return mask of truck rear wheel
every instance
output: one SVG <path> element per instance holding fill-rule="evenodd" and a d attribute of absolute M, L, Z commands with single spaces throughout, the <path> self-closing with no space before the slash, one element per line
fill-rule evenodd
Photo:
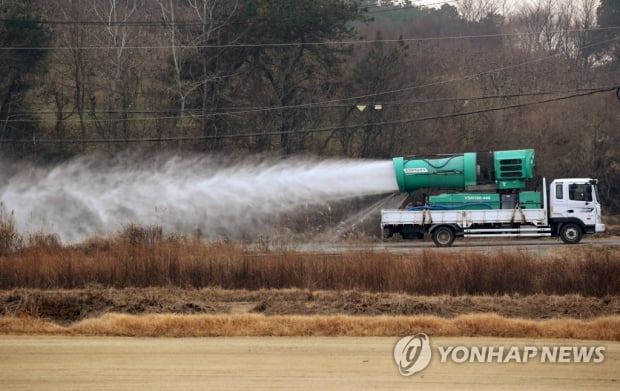
<path fill-rule="evenodd" d="M 567 223 L 561 227 L 560 233 L 560 237 L 563 242 L 567 244 L 576 244 L 580 242 L 582 238 L 583 234 L 581 227 L 577 224 L 573 223 Z"/>
<path fill-rule="evenodd" d="M 434 242 L 437 247 L 447 247 L 451 246 L 455 239 L 455 233 L 453 229 L 447 226 L 441 226 L 432 231 L 432 238 Z"/>

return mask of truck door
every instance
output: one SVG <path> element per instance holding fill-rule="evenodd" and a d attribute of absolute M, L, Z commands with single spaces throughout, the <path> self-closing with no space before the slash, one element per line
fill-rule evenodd
<path fill-rule="evenodd" d="M 556 182 L 555 187 L 552 191 L 553 210 L 551 216 L 552 218 L 575 219 L 579 220 L 587 227 L 594 227 L 597 221 L 598 202 L 594 187 L 591 183 L 583 182 Z"/>

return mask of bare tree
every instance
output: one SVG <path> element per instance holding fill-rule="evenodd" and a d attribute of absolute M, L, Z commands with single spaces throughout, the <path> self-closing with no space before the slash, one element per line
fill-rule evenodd
<path fill-rule="evenodd" d="M 137 69 L 137 57 L 131 47 L 133 42 L 141 42 L 142 30 L 139 25 L 132 25 L 131 21 L 137 16 L 139 10 L 143 4 L 138 0 L 93 0 L 92 7 L 94 14 L 104 27 L 104 34 L 98 37 L 101 47 L 98 71 L 105 75 L 105 97 L 106 121 L 96 121 L 103 136 L 116 138 L 121 128 L 123 137 L 128 137 L 130 133 L 130 112 L 135 106 L 140 84 L 140 73 Z"/>
<path fill-rule="evenodd" d="M 596 14 L 597 0 L 538 0 L 526 5 L 518 11 L 517 16 L 513 19 L 514 23 L 513 27 L 518 31 L 525 33 L 517 43 L 520 47 L 531 53 L 544 52 L 551 54 L 561 54 L 564 58 L 576 60 L 580 66 L 589 66 L 592 62 L 595 49 L 592 45 L 593 34 L 590 30 L 596 25 Z"/>
<path fill-rule="evenodd" d="M 88 105 L 89 99 L 94 93 L 90 76 L 93 70 L 94 59 L 85 48 L 90 44 L 91 34 L 88 27 L 82 22 L 92 17 L 87 0 L 66 2 L 61 0 L 52 0 L 41 4 L 47 19 L 62 21 L 54 29 L 55 43 L 65 49 L 50 52 L 51 65 L 50 70 L 51 76 L 43 80 L 43 96 L 53 104 L 55 113 L 54 133 L 56 138 L 65 139 L 67 135 L 67 121 L 76 115 L 80 138 L 86 138 L 88 131 Z M 59 144 L 60 150 L 64 150 L 63 143 Z"/>
<path fill-rule="evenodd" d="M 596 18 L 597 12 L 598 0 L 581 0 L 578 16 L 575 22 L 575 27 L 578 31 L 575 35 L 575 43 L 578 54 L 578 58 L 581 66 L 586 67 L 592 66 L 595 60 L 596 47 L 592 45 L 595 34 L 593 34 L 591 30 L 597 26 L 597 22 Z"/>
<path fill-rule="evenodd" d="M 188 105 L 193 105 L 198 111 L 198 118 L 202 135 L 215 136 L 220 133 L 221 127 L 216 116 L 221 92 L 217 90 L 221 81 L 229 76 L 221 73 L 233 70 L 224 67 L 224 72 L 220 67 L 227 49 L 226 45 L 221 45 L 222 36 L 226 35 L 226 28 L 234 17 L 238 6 L 238 0 L 231 1 L 211 0 L 185 0 L 182 7 L 172 0 L 157 0 L 168 37 L 171 62 L 174 82 L 171 90 L 179 105 L 178 124 L 181 136 L 186 135 Z M 178 23 L 179 14 L 191 21 L 191 23 Z M 226 36 L 227 42 L 234 41 L 235 37 Z"/>
<path fill-rule="evenodd" d="M 506 12 L 509 6 L 507 0 L 460 0 L 457 4 L 457 8 L 463 19 L 471 21 L 479 21 L 492 14 L 498 14 L 501 12 Z"/>
<path fill-rule="evenodd" d="M 189 5 L 200 22 L 200 33 L 196 38 L 196 43 L 203 47 L 198 57 L 201 71 L 193 82 L 193 86 L 189 88 L 188 93 L 198 88 L 201 92 L 199 100 L 201 129 L 204 136 L 217 136 L 221 130 L 216 111 L 221 108 L 220 100 L 221 94 L 218 90 L 219 82 L 222 78 L 230 75 L 222 75 L 218 66 L 226 48 L 217 46 L 220 42 L 218 38 L 234 16 L 238 5 L 238 1 L 198 0 L 187 0 Z M 216 44 L 214 48 L 207 48 L 211 44 Z M 232 71 L 229 67 L 224 67 L 225 70 Z"/>
<path fill-rule="evenodd" d="M 174 94 L 179 98 L 179 119 L 180 135 L 182 138 L 185 134 L 185 126 L 184 122 L 186 101 L 188 95 L 191 91 L 186 88 L 182 79 L 181 72 L 184 60 L 182 43 L 179 38 L 178 26 L 176 22 L 176 9 L 174 0 L 157 0 L 161 10 L 161 15 L 167 29 L 168 36 L 170 41 L 170 47 L 174 76 Z"/>

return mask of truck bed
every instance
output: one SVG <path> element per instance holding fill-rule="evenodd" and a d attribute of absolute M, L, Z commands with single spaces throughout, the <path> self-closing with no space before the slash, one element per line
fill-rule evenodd
<path fill-rule="evenodd" d="M 476 224 L 508 224 L 512 223 L 523 224 L 531 224 L 537 226 L 547 226 L 546 209 L 504 209 L 482 210 L 419 210 L 413 211 L 398 209 L 386 209 L 381 211 L 381 228 L 390 225 L 406 225 L 404 224 L 423 225 L 454 224 L 464 229 Z"/>

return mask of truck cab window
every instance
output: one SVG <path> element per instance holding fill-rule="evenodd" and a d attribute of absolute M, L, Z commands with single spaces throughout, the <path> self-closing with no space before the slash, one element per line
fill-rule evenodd
<path fill-rule="evenodd" d="M 557 185 L 556 183 L 556 199 L 563 199 L 563 185 L 562 183 L 558 183 Z"/>
<path fill-rule="evenodd" d="M 588 202 L 592 201 L 592 190 L 591 185 L 585 184 L 570 184 L 569 187 L 569 199 L 575 201 L 584 201 Z"/>

